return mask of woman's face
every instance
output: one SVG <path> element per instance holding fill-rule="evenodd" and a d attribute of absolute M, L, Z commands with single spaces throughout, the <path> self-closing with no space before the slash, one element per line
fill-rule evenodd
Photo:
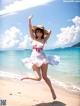
<path fill-rule="evenodd" d="M 36 33 L 37 37 L 40 38 L 41 38 L 43 34 L 42 30 L 38 29 L 37 28 Z"/>

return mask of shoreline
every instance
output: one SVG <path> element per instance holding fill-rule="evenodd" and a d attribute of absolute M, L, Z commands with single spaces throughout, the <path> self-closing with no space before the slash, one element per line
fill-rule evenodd
<path fill-rule="evenodd" d="M 78 95 L 80 96 L 80 87 L 74 84 L 75 85 L 71 84 L 67 84 L 69 83 L 65 84 L 67 83 L 56 79 L 54 79 L 49 76 L 48 76 L 50 79 L 53 85 L 55 85 L 55 86 L 64 90 L 68 92 L 73 94 Z M 7 72 L 9 71 L 6 69 L 3 71 L 4 70 L 0 70 L 0 78 L 9 79 L 7 78 L 12 79 L 14 78 L 19 79 L 25 76 L 25 74 L 17 73 L 12 73 L 14 72 L 14 68 L 11 72 Z M 27 76 L 31 75 L 32 76 L 33 76 L 32 73 L 26 73 Z M 17 71 L 17 70 L 16 69 L 16 71 Z"/>
<path fill-rule="evenodd" d="M 21 81 L 17 79 L 4 78 L 0 78 L 0 99 L 6 99 L 7 103 L 7 106 L 15 106 L 13 105 L 18 106 L 78 106 L 80 105 L 79 102 L 80 96 L 78 95 L 76 95 L 72 93 L 70 93 L 65 90 L 64 90 L 61 88 L 54 85 L 54 89 L 56 93 L 57 97 L 57 99 L 55 100 L 53 100 L 49 89 L 43 80 L 42 80 L 39 82 L 34 81 L 30 80 L 27 80 Z"/>

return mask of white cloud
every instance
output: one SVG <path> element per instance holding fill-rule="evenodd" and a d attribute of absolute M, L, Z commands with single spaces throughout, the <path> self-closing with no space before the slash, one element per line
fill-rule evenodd
<path fill-rule="evenodd" d="M 57 40 L 55 46 L 58 47 L 64 47 L 62 48 L 67 47 L 71 47 L 72 45 L 77 43 L 80 42 L 80 17 L 79 16 L 75 16 L 72 20 L 73 24 L 72 26 L 68 26 L 64 28 L 62 28 L 61 27 L 60 32 L 61 33 L 57 34 Z"/>
<path fill-rule="evenodd" d="M 4 9 L 0 11 L 0 15 L 4 15 L 13 13 L 14 12 L 20 11 L 26 9 L 38 6 L 43 5 L 52 1 L 54 0 L 18 0 L 20 1 L 16 1 L 11 4 L 10 4 L 6 6 L 5 7 Z"/>
<path fill-rule="evenodd" d="M 21 38 L 19 38 L 22 34 L 19 29 L 13 26 L 14 27 L 10 27 L 12 28 L 6 30 L 2 36 L 1 40 L 0 44 L 1 42 L 0 47 L 1 48 L 11 48 L 18 44 L 19 43 L 19 39 Z"/>
<path fill-rule="evenodd" d="M 29 38 L 28 35 L 26 35 L 22 38 L 24 39 L 20 42 L 19 41 L 19 45 L 18 48 L 25 49 L 27 48 L 29 42 Z"/>
<path fill-rule="evenodd" d="M 72 22 L 75 24 L 80 26 L 80 17 L 78 16 L 74 16 L 76 17 L 72 19 Z"/>
<path fill-rule="evenodd" d="M 22 32 L 17 28 L 14 26 L 10 28 L 5 31 L 3 35 L 0 35 L 3 37 L 0 37 L 0 49 L 26 49 L 28 46 L 30 44 L 28 35 L 23 36 Z"/>

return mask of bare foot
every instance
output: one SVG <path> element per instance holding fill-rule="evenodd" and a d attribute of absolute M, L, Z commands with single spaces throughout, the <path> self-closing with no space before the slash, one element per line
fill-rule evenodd
<path fill-rule="evenodd" d="M 56 99 L 56 95 L 55 94 L 53 95 L 52 96 L 54 100 Z"/>
<path fill-rule="evenodd" d="M 54 100 L 56 99 L 56 95 L 53 91 L 52 93 L 52 96 Z"/>

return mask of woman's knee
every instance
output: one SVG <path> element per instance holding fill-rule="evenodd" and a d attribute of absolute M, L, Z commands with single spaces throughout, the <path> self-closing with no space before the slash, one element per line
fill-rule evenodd
<path fill-rule="evenodd" d="M 41 77 L 39 77 L 38 76 L 37 81 L 40 81 L 41 79 Z"/>
<path fill-rule="evenodd" d="M 39 81 L 43 78 L 41 76 L 37 76 L 36 79 L 38 81 Z"/>

